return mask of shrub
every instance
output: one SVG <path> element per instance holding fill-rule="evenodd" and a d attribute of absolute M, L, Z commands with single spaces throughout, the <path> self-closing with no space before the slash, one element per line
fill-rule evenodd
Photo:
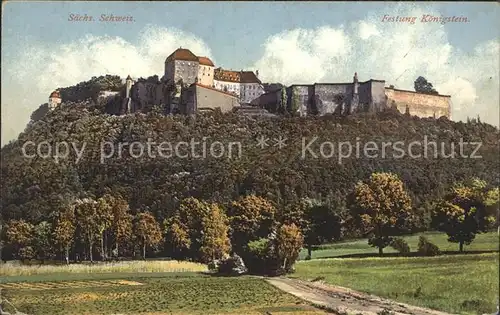
<path fill-rule="evenodd" d="M 400 238 L 396 238 L 391 242 L 390 246 L 394 249 L 400 253 L 407 254 L 405 253 L 410 253 L 410 248 L 408 244 L 404 239 Z"/>
<path fill-rule="evenodd" d="M 426 237 L 422 236 L 420 236 L 418 246 L 418 253 L 424 256 L 435 256 L 440 254 L 439 247 L 429 241 Z"/>

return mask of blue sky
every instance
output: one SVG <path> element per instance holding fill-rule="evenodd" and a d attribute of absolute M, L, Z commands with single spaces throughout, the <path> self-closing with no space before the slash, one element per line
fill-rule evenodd
<path fill-rule="evenodd" d="M 457 104 L 455 116 L 459 119 L 480 115 L 486 118 L 493 112 L 498 117 L 498 97 L 490 101 L 483 100 L 485 89 L 490 95 L 498 94 L 498 46 L 500 14 L 497 3 L 408 3 L 404 4 L 376 2 L 349 3 L 331 2 L 123 2 L 22 2 L 10 1 L 3 4 L 2 35 L 2 92 L 7 91 L 7 98 L 2 97 L 2 116 L 16 122 L 2 126 L 2 143 L 16 137 L 29 120 L 29 114 L 45 101 L 52 88 L 75 84 L 92 76 L 113 72 L 119 75 L 135 75 L 162 74 L 162 61 L 175 47 L 182 46 L 213 58 L 218 66 L 235 69 L 258 69 L 265 79 L 287 83 L 317 81 L 348 81 L 357 70 L 362 80 L 375 77 L 396 83 L 397 87 L 411 89 L 416 75 L 424 74 L 444 93 L 454 93 Z M 385 15 L 419 16 L 423 14 L 467 17 L 470 23 L 449 23 L 432 25 L 380 22 Z M 101 14 L 132 16 L 135 22 L 68 22 L 71 13 L 92 15 L 97 20 Z M 31 87 L 26 86 L 27 77 L 38 81 Z M 498 118 L 489 118 L 491 123 L 498 125 Z M 492 78 L 485 82 L 481 77 Z M 488 64 L 484 58 L 492 59 Z"/>

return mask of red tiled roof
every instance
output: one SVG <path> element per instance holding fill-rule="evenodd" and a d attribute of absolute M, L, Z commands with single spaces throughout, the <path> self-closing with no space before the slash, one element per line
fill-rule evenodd
<path fill-rule="evenodd" d="M 244 71 L 242 72 L 241 73 L 241 77 L 240 82 L 243 83 L 261 83 L 261 82 L 257 77 L 253 71 Z"/>
<path fill-rule="evenodd" d="M 207 57 L 200 57 L 199 55 L 198 60 L 200 65 L 210 66 L 214 67 L 215 66 L 213 62 Z"/>
<path fill-rule="evenodd" d="M 55 90 L 57 91 L 53 91 L 50 95 L 49 98 L 61 98 L 59 91 Z"/>
<path fill-rule="evenodd" d="M 217 68 L 214 72 L 214 79 L 219 81 L 234 82 L 240 82 L 240 72 L 237 71 L 225 70 L 221 68 Z"/>
<path fill-rule="evenodd" d="M 232 82 L 247 83 L 262 83 L 257 77 L 253 71 L 239 71 L 225 70 L 221 68 L 217 68 L 214 72 L 214 79 L 220 81 Z"/>
<path fill-rule="evenodd" d="M 176 50 L 170 55 L 166 58 L 166 62 L 173 60 L 177 60 L 192 61 L 198 62 L 198 57 L 192 53 L 189 49 L 178 48 L 177 50 Z"/>
<path fill-rule="evenodd" d="M 236 94 L 228 92 L 222 91 L 218 89 L 208 86 L 198 83 L 193 83 L 192 86 L 197 86 L 208 89 L 224 94 L 234 97 L 239 97 Z"/>

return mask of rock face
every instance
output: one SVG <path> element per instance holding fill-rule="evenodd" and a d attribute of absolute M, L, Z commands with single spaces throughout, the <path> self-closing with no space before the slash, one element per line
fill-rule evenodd
<path fill-rule="evenodd" d="M 248 270 L 244 263 L 243 259 L 237 254 L 233 254 L 233 256 L 223 260 L 214 261 L 209 264 L 209 269 L 215 268 L 218 273 L 222 274 L 231 275 L 240 275 L 245 274 Z"/>

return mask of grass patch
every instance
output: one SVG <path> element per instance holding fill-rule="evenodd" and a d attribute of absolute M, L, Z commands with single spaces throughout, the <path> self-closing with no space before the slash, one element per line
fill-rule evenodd
<path fill-rule="evenodd" d="M 326 314 L 315 309 L 291 295 L 282 292 L 262 279 L 251 277 L 214 277 L 199 274 L 195 276 L 183 277 L 147 277 L 137 276 L 127 280 L 138 282 L 142 285 L 134 285 L 120 284 L 117 280 L 113 286 L 94 284 L 93 288 L 79 283 L 75 287 L 62 282 L 47 290 L 13 289 L 3 289 L 4 296 L 16 306 L 18 310 L 30 314 L 134 314 L 138 313 L 161 314 L 262 314 L 264 310 L 272 310 L 273 314 L 293 314 L 297 315 L 316 314 Z"/>
<path fill-rule="evenodd" d="M 359 240 L 348 241 L 321 245 L 316 247 L 312 253 L 312 258 L 331 258 L 359 254 L 369 254 L 378 255 L 378 249 L 368 245 L 368 239 L 357 239 Z M 412 252 L 416 252 L 418 246 L 419 236 L 423 235 L 431 242 L 438 246 L 442 252 L 458 251 L 458 243 L 452 243 L 447 241 L 447 237 L 445 233 L 435 232 L 427 232 L 401 237 L 406 240 Z M 496 231 L 477 235 L 474 241 L 468 246 L 464 246 L 464 250 L 469 252 L 480 251 L 499 251 L 499 238 Z M 307 250 L 303 249 L 299 256 L 299 260 L 303 260 L 307 255 Z M 390 247 L 384 248 L 384 253 L 396 253 L 396 251 Z"/>
<path fill-rule="evenodd" d="M 16 262 L 10 262 L 1 265 L 0 272 L 0 277 L 23 276 L 28 276 L 48 274 L 71 274 L 113 273 L 138 273 L 161 272 L 199 272 L 208 270 L 206 265 L 185 261 L 159 260 L 155 261 L 149 260 L 147 261 L 136 261 L 114 262 L 88 264 L 52 265 L 23 265 Z"/>
<path fill-rule="evenodd" d="M 346 287 L 407 303 L 453 313 L 473 314 L 494 313 L 498 302 L 499 290 L 498 252 L 492 254 L 440 256 L 435 257 L 387 258 L 347 258 L 321 259 L 297 262 L 294 276 L 309 280 L 321 277 L 325 282 Z"/>

